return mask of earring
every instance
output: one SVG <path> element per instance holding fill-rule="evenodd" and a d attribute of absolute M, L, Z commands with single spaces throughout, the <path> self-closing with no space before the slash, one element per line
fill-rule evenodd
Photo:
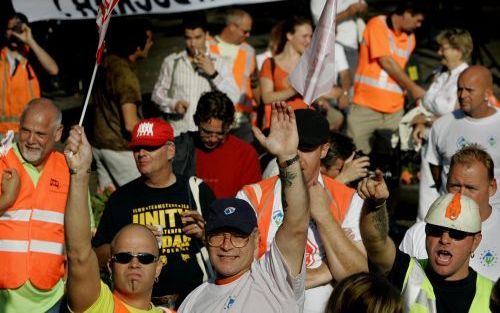
<path fill-rule="evenodd" d="M 158 283 L 159 279 L 159 277 L 155 277 L 154 282 L 157 283 Z"/>
<path fill-rule="evenodd" d="M 475 251 L 471 252 L 471 256 L 470 257 L 471 259 L 474 258 L 475 255 L 474 252 Z"/>

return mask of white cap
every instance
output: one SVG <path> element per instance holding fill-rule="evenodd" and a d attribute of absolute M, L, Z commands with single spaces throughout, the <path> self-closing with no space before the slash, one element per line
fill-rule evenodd
<path fill-rule="evenodd" d="M 433 202 L 425 218 L 425 222 L 431 224 L 470 233 L 476 233 L 481 231 L 481 220 L 478 206 L 475 201 L 460 193 L 452 194 L 449 193 L 440 197 Z"/>

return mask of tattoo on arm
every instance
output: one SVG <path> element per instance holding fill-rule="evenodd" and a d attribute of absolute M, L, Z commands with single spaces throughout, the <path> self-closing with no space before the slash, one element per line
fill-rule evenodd
<path fill-rule="evenodd" d="M 298 174 L 287 171 L 287 167 L 282 169 L 280 167 L 279 173 L 279 177 L 281 181 L 282 185 L 282 206 L 284 211 L 288 208 L 288 205 L 286 201 L 285 194 L 285 188 L 287 188 L 291 186 L 292 185 L 292 181 L 298 176 L 296 175 Z"/>

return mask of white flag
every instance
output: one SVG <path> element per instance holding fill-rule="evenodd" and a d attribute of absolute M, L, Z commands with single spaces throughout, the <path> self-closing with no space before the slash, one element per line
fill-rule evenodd
<path fill-rule="evenodd" d="M 335 36 L 336 0 L 327 0 L 316 28 L 313 34 L 311 44 L 302 56 L 300 62 L 289 76 L 289 80 L 291 84 L 303 97 L 304 102 L 310 105 L 317 99 L 331 90 L 335 82 L 335 65 L 334 58 Z"/>
<path fill-rule="evenodd" d="M 96 21 L 98 31 L 99 35 L 99 40 L 98 47 L 96 55 L 96 64 L 100 64 L 102 59 L 102 55 L 105 47 L 105 38 L 108 26 L 114 7 L 118 4 L 119 0 L 103 0 L 99 6 L 98 15 Z"/>

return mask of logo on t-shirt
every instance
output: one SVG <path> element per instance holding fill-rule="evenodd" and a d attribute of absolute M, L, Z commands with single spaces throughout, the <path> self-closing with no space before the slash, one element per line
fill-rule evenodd
<path fill-rule="evenodd" d="M 492 136 L 491 135 L 488 139 L 488 143 L 491 147 L 495 147 L 496 145 L 496 139 Z"/>
<path fill-rule="evenodd" d="M 228 207 L 224 210 L 224 214 L 226 215 L 230 215 L 232 214 L 237 210 L 233 207 Z"/>
<path fill-rule="evenodd" d="M 487 249 L 487 250 L 482 251 L 480 257 L 480 261 L 483 266 L 490 267 L 496 264 L 496 263 L 498 259 L 497 255 L 494 251 L 490 250 Z"/>
<path fill-rule="evenodd" d="M 225 304 L 223 309 L 226 310 L 228 310 L 234 305 L 235 301 L 235 297 L 231 296 L 229 296 L 227 302 L 226 300 L 226 304 Z"/>
<path fill-rule="evenodd" d="M 457 145 L 459 149 L 463 148 L 466 145 L 468 145 L 468 141 L 462 136 L 460 136 L 457 140 Z"/>
<path fill-rule="evenodd" d="M 272 218 L 273 222 L 274 223 L 276 227 L 278 227 L 282 224 L 284 216 L 283 217 L 283 212 L 280 210 L 276 210 L 278 211 L 273 212 Z"/>

